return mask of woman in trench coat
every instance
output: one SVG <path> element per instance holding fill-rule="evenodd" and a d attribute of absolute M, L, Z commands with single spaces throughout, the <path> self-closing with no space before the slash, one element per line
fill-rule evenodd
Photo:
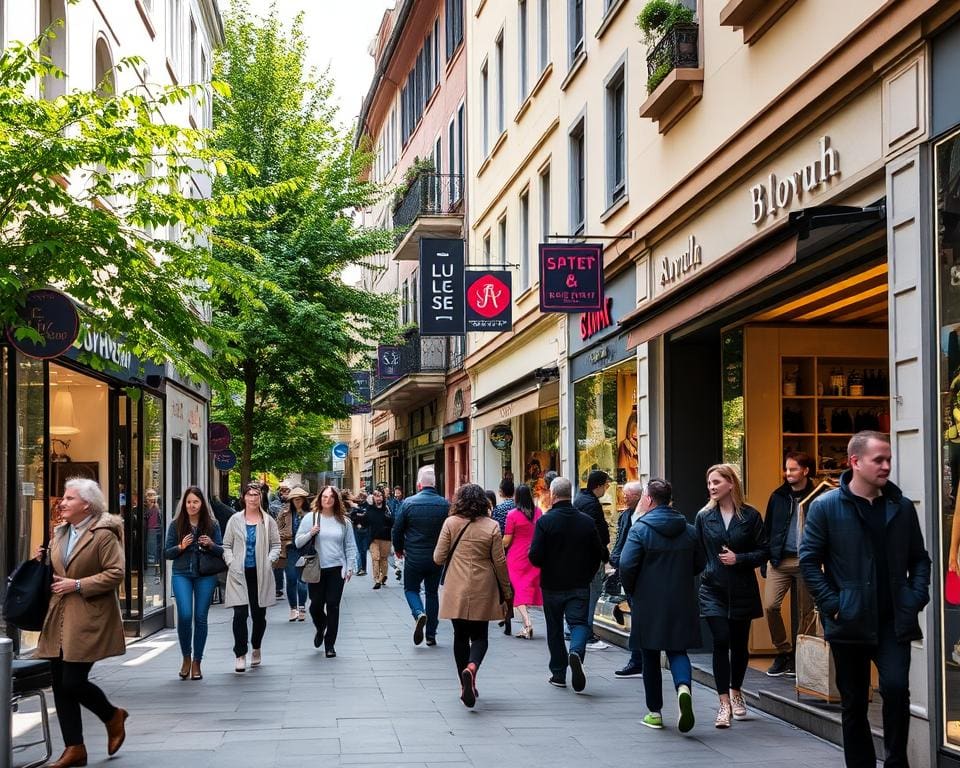
<path fill-rule="evenodd" d="M 51 661 L 54 700 L 65 748 L 61 757 L 49 768 L 65 768 L 87 765 L 87 754 L 82 732 L 81 705 L 92 712 L 106 725 L 108 755 L 116 754 L 124 740 L 127 711 L 111 704 L 101 690 L 88 679 L 95 661 L 125 653 L 125 642 L 117 589 L 124 577 L 123 524 L 120 518 L 108 513 L 106 500 L 98 484 L 90 479 L 73 478 L 67 481 L 59 506 L 63 523 L 55 529 L 50 544 L 51 563 L 54 571 L 50 602 L 35 655 Z M 38 560 L 44 553 L 40 547 L 37 552 Z"/>
<path fill-rule="evenodd" d="M 453 649 L 458 676 L 461 682 L 461 699 L 466 707 L 473 707 L 477 698 L 476 676 L 488 646 L 488 623 L 505 619 L 507 602 L 513 597 L 506 563 L 499 524 L 489 516 L 489 506 L 484 489 L 475 484 L 465 484 L 459 488 L 447 519 L 444 523 L 433 556 L 436 564 L 447 566 L 441 594 L 439 617 L 452 620 L 454 634 Z"/>
<path fill-rule="evenodd" d="M 231 517 L 223 537 L 223 557 L 228 566 L 224 605 L 234 609 L 233 622 L 235 673 L 245 672 L 248 647 L 252 645 L 251 666 L 259 666 L 262 660 L 261 645 L 266 628 L 266 608 L 276 602 L 275 580 L 272 570 L 280 555 L 280 540 L 277 522 L 263 509 L 260 488 L 255 482 L 244 486 L 242 498 L 244 509 Z M 247 618 L 252 616 L 252 636 L 248 636 Z"/>

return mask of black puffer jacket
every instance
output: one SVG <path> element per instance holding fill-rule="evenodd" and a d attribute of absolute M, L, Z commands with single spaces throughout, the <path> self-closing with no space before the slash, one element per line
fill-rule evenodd
<path fill-rule="evenodd" d="M 814 501 L 806 518 L 800 549 L 801 572 L 821 614 L 826 639 L 832 642 L 876 644 L 878 631 L 877 576 L 873 539 L 848 484 L 852 476 L 851 469 L 842 474 L 840 488 L 825 493 Z M 925 548 L 916 510 L 912 504 L 893 483 L 888 482 L 883 491 L 886 507 L 886 556 L 894 614 L 894 628 L 898 641 L 906 642 L 923 638 L 917 615 L 929 601 L 931 561 Z"/>
<path fill-rule="evenodd" d="M 588 515 L 594 521 L 600 540 L 605 552 L 603 562 L 607 562 L 609 558 L 608 548 L 610 541 L 610 533 L 601 502 L 593 492 L 581 489 L 573 501 L 573 506 L 580 512 Z"/>
<path fill-rule="evenodd" d="M 790 483 L 784 483 L 772 493 L 768 501 L 764 522 L 764 529 L 769 545 L 769 561 L 775 567 L 779 566 L 784 556 L 784 547 L 790 525 L 795 524 L 795 520 L 798 513 L 796 500 L 791 493 Z M 812 493 L 814 487 L 812 482 L 808 480 L 806 488 L 801 499 Z"/>
<path fill-rule="evenodd" d="M 768 548 L 761 516 L 755 508 L 746 504 L 732 520 L 729 529 L 725 527 L 719 508 L 705 508 L 698 513 L 695 523 L 698 538 L 706 559 L 699 594 L 701 617 L 719 616 L 734 619 L 751 619 L 761 617 L 763 612 L 755 570 L 768 560 Z M 724 565 L 718 558 L 724 544 L 738 556 L 734 566 Z"/>

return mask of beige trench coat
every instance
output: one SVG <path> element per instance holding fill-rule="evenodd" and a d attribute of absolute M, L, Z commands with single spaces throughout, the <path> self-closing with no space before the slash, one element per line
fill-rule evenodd
<path fill-rule="evenodd" d="M 500 594 L 501 588 L 505 599 L 513 598 L 499 526 L 493 518 L 483 517 L 471 522 L 456 547 L 447 571 L 440 598 L 439 618 L 450 619 L 456 618 L 478 621 L 503 620 L 504 614 Z M 469 521 L 464 517 L 457 515 L 446 518 L 433 556 L 436 563 L 441 566 L 446 560 L 451 547 Z"/>
<path fill-rule="evenodd" d="M 246 524 L 243 510 L 230 517 L 223 538 L 223 557 L 228 566 L 224 603 L 226 608 L 249 604 L 244 569 L 246 550 Z M 280 557 L 280 538 L 276 521 L 269 514 L 263 513 L 257 527 L 255 554 L 257 573 L 258 603 L 260 607 L 268 607 L 275 603 L 276 582 L 272 570 L 273 563 Z"/>
<path fill-rule="evenodd" d="M 120 517 L 105 513 L 90 525 L 74 546 L 68 566 L 63 567 L 63 552 L 69 537 L 69 524 L 63 523 L 56 528 L 50 544 L 51 563 L 55 574 L 80 581 L 81 591 L 52 594 L 36 652 L 38 658 L 59 658 L 62 652 L 64 662 L 94 662 L 104 658 L 125 654 L 126 647 L 117 589 L 124 577 L 123 524 Z"/>

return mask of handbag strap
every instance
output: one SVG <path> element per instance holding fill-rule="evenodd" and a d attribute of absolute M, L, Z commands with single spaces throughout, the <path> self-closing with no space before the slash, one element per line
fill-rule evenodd
<path fill-rule="evenodd" d="M 467 522 L 461 530 L 448 553 L 444 566 L 446 568 L 451 561 L 455 551 L 466 530 L 473 521 L 472 519 Z"/>

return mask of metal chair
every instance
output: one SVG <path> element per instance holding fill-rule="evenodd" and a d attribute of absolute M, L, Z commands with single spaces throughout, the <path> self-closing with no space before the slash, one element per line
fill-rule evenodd
<path fill-rule="evenodd" d="M 39 697 L 40 704 L 42 739 L 23 744 L 18 744 L 13 747 L 14 753 L 19 752 L 41 744 L 45 745 L 46 752 L 43 758 L 26 764 L 20 768 L 37 768 L 48 762 L 52 755 L 52 747 L 47 707 L 44 689 L 52 686 L 52 675 L 49 661 L 28 659 L 19 660 L 12 660 L 12 693 L 10 705 L 11 712 L 16 712 L 21 702 L 31 697 Z"/>

